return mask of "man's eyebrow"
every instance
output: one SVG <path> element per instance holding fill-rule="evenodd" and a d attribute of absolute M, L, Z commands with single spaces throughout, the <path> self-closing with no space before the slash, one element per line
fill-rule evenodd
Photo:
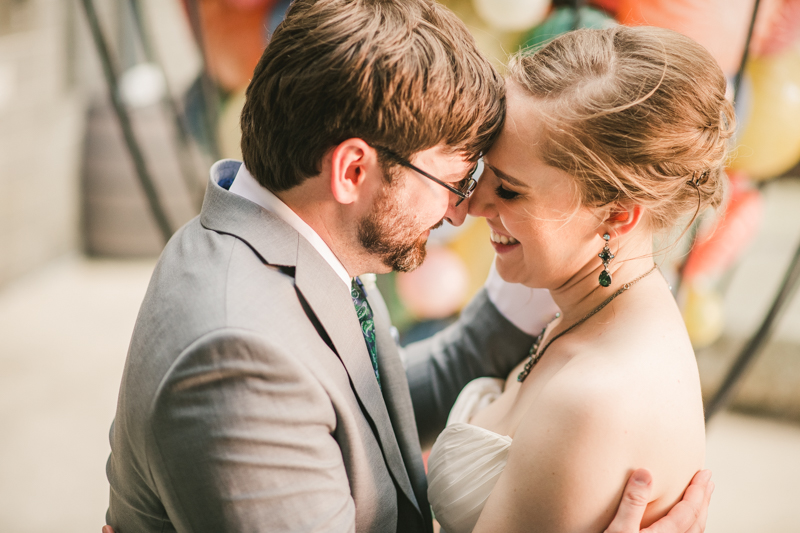
<path fill-rule="evenodd" d="M 528 187 L 523 181 L 513 177 L 492 165 L 489 164 L 484 161 L 484 164 L 492 170 L 498 177 L 512 185 L 520 187 Z"/>

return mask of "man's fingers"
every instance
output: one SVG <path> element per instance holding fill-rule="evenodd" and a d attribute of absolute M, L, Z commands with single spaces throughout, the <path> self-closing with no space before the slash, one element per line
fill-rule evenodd
<path fill-rule="evenodd" d="M 714 488 L 715 486 L 713 482 L 709 482 L 706 489 L 704 497 L 703 507 L 694 526 L 690 529 L 688 533 L 704 533 L 706 524 L 711 495 L 713 494 Z"/>
<path fill-rule="evenodd" d="M 661 519 L 648 528 L 640 533 L 702 533 L 705 529 L 705 523 L 713 484 L 710 484 L 711 472 L 707 470 L 702 470 L 695 475 L 686 490 L 683 499 L 674 506 L 665 517 Z"/>
<path fill-rule="evenodd" d="M 112 527 L 108 525 L 104 525 L 102 528 L 102 533 L 114 533 L 114 531 Z"/>
<path fill-rule="evenodd" d="M 631 533 L 638 532 L 645 509 L 649 501 L 652 487 L 652 477 L 648 470 L 639 469 L 633 472 L 626 485 L 616 516 L 604 533 Z"/>

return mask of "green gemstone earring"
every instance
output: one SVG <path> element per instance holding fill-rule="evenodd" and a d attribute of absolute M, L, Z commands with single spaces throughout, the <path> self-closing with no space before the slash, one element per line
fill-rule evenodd
<path fill-rule="evenodd" d="M 599 276 L 599 284 L 604 287 L 609 287 L 612 281 L 611 275 L 608 271 L 609 261 L 615 257 L 611 252 L 608 244 L 610 236 L 607 232 L 602 236 L 605 241 L 603 250 L 598 255 L 601 259 L 603 263 L 603 270 Z"/>

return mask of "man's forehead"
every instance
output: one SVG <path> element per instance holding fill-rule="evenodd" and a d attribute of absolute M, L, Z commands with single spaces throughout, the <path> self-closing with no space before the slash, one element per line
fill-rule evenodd
<path fill-rule="evenodd" d="M 468 160 L 469 156 L 462 151 L 446 145 L 442 144 L 416 153 L 409 159 L 413 163 L 432 172 L 438 171 L 437 177 L 444 181 L 451 181 L 455 182 L 464 179 L 465 175 L 476 164 Z"/>

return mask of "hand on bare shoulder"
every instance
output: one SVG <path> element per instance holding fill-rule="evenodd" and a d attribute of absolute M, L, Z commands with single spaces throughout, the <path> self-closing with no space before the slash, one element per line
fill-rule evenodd
<path fill-rule="evenodd" d="M 659 409 L 660 391 L 649 390 L 648 381 L 626 372 L 603 372 L 595 359 L 587 358 L 569 363 L 548 379 L 524 384 L 530 388 L 519 395 L 529 394 L 528 407 L 514 431 L 508 462 L 481 515 L 475 531 L 598 532 L 608 527 L 615 515 L 628 479 L 636 469 L 643 467 L 653 473 L 655 481 L 649 487 L 642 524 L 649 525 L 665 515 L 680 500 L 685 488 L 703 462 L 703 443 L 679 442 L 685 438 L 684 433 L 671 434 L 681 421 L 665 420 Z M 671 446 L 669 453 L 663 454 L 664 446 Z"/>

